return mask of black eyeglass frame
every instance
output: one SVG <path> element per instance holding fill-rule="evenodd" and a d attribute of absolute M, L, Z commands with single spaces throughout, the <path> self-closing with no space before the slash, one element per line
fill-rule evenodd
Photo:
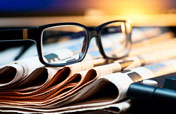
<path fill-rule="evenodd" d="M 38 56 L 41 63 L 47 66 L 60 67 L 71 64 L 76 63 L 81 61 L 85 58 L 91 39 L 95 37 L 96 39 L 96 43 L 103 58 L 110 59 L 119 59 L 124 57 L 128 55 L 128 52 L 127 54 L 123 56 L 118 58 L 116 57 L 108 57 L 105 52 L 102 44 L 101 37 L 101 32 L 103 27 L 109 24 L 117 22 L 121 22 L 124 23 L 125 27 L 125 32 L 127 39 L 126 48 L 130 48 L 131 42 L 132 44 L 131 37 L 131 30 L 130 33 L 127 29 L 127 21 L 125 20 L 113 20 L 115 21 L 110 21 L 100 25 L 96 27 L 87 27 L 84 25 L 77 23 L 73 22 L 65 23 L 57 23 L 44 25 L 40 26 L 18 29 L 10 29 L 0 30 L 0 37 L 1 35 L 0 41 L 11 41 L 26 40 L 30 40 L 34 42 L 35 42 L 37 49 Z M 72 61 L 68 63 L 54 64 L 50 64 L 44 61 L 42 50 L 42 36 L 45 29 L 52 27 L 58 26 L 62 26 L 64 25 L 73 25 L 78 26 L 84 28 L 86 35 L 85 40 L 86 40 L 84 44 L 82 49 L 80 58 L 78 60 Z"/>

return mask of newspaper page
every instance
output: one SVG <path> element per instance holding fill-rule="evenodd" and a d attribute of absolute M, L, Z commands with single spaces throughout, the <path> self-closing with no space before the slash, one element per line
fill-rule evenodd
<path fill-rule="evenodd" d="M 166 41 L 171 39 L 175 37 L 174 36 L 173 32 L 167 32 L 160 34 L 156 35 L 158 36 L 150 37 L 150 35 L 149 35 L 152 30 L 153 29 L 149 30 L 149 32 L 147 36 L 150 38 L 148 38 L 144 37 L 141 33 L 142 36 L 138 35 L 140 36 L 133 36 L 133 33 L 132 35 L 132 39 L 133 43 L 132 48 L 138 48 L 136 47 L 146 46 L 153 45 L 157 43 Z"/>
<path fill-rule="evenodd" d="M 175 59 L 173 60 L 169 60 L 164 62 L 156 63 L 158 64 L 149 65 L 141 67 L 136 68 L 118 73 L 116 73 L 108 75 L 101 77 L 97 80 L 84 88 L 76 95 L 75 96 L 73 102 L 83 101 L 79 103 L 82 105 L 78 105 L 77 107 L 82 108 L 86 107 L 99 106 L 103 105 L 110 104 L 113 102 L 117 102 L 125 98 L 126 97 L 126 93 L 128 88 L 131 83 L 146 79 L 160 76 L 166 74 L 175 72 L 176 66 L 176 61 Z M 110 98 L 107 98 L 102 95 L 102 99 L 97 95 L 99 97 L 96 97 L 93 95 L 98 94 L 102 94 L 100 90 L 104 91 L 103 94 L 111 88 L 107 88 L 107 90 L 105 90 L 105 86 L 107 86 L 109 85 L 105 82 L 108 82 L 114 85 L 114 88 L 115 86 L 117 90 L 115 90 L 115 88 L 112 90 L 110 95 L 114 94 L 113 93 L 113 92 L 117 92 L 114 97 Z M 91 99 L 92 99 L 92 102 L 86 104 L 85 102 L 91 101 Z M 75 108 L 77 106 L 72 106 Z M 90 97 L 92 96 L 94 96 L 94 97 Z M 87 98 L 92 98 L 90 99 Z M 62 107 L 65 108 L 67 107 Z"/>
<path fill-rule="evenodd" d="M 132 39 L 132 42 L 136 44 L 136 43 L 140 43 L 142 42 L 151 40 L 159 38 L 158 37 L 158 36 L 161 37 L 163 35 L 165 35 L 165 33 L 170 33 L 164 38 L 173 38 L 174 36 L 175 35 L 171 32 L 170 32 L 168 28 L 163 28 L 155 27 L 147 28 L 143 27 L 145 28 L 133 28 L 132 33 L 132 37 L 131 35 Z"/>
<path fill-rule="evenodd" d="M 174 58 L 176 55 L 175 49 L 176 47 L 174 44 L 173 47 L 162 49 L 164 50 L 159 50 L 156 52 L 149 53 L 145 54 L 135 57 L 130 57 L 123 60 L 114 61 L 114 62 L 110 64 L 93 67 L 96 61 L 104 63 L 103 62 L 105 61 L 102 59 L 95 60 L 89 61 L 85 61 L 78 63 L 67 66 L 69 67 L 59 68 L 53 68 L 45 67 L 36 69 L 35 72 L 31 73 L 25 80 L 15 84 L 7 86 L 7 87 L 11 88 L 20 86 L 22 88 L 18 88 L 18 94 L 24 95 L 23 94 L 27 95 L 39 93 L 43 90 L 51 86 L 52 83 L 61 82 L 56 86 L 53 87 L 49 89 L 45 92 L 43 94 L 47 93 L 46 92 L 51 94 L 54 92 L 53 89 L 55 90 L 59 90 L 63 85 L 68 83 L 69 81 L 74 80 L 75 80 L 77 76 L 78 78 L 80 75 L 81 79 L 89 79 L 86 74 L 86 73 L 89 74 L 90 72 L 94 72 L 92 76 L 93 77 L 95 77 L 95 73 L 97 78 L 98 77 L 116 72 L 123 70 L 134 68 L 143 65 L 145 65 L 159 62 L 160 61 Z M 44 77 L 46 80 L 42 84 L 40 80 L 33 85 L 38 85 L 36 86 L 32 86 L 27 83 L 30 83 L 32 79 L 33 80 L 38 80 L 36 79 L 40 77 L 43 81 Z M 79 84 L 75 84 L 71 87 L 77 88 L 77 86 L 75 85 L 81 85 Z M 62 79 L 63 82 L 62 82 L 57 79 Z M 42 74 L 43 71 L 46 70 L 45 73 Z M 90 70 L 89 72 L 89 69 L 93 69 L 94 70 Z M 87 69 L 88 71 L 83 71 Z M 30 92 L 27 92 L 27 90 L 29 91 L 30 89 Z M 40 84 L 40 85 L 38 84 L 39 82 Z M 65 90 L 67 88 L 66 86 Z M 82 71 L 84 72 L 79 72 Z M 52 89 L 52 93 L 51 91 Z"/>
<path fill-rule="evenodd" d="M 87 107 L 87 108 L 97 106 L 102 106 L 115 103 L 125 98 L 128 87 L 131 83 L 145 79 L 146 79 L 162 75 L 169 73 L 175 72 L 176 66 L 176 61 L 174 58 L 173 60 L 169 60 L 164 62 L 156 63 L 158 64 L 149 65 L 132 69 L 131 70 L 127 70 L 117 73 L 115 73 L 103 76 L 81 89 L 69 98 L 64 99 L 58 101 L 57 96 L 53 99 L 49 99 L 45 101 L 40 101 L 36 102 L 30 101 L 19 101 L 21 102 L 5 100 L 1 98 L 1 103 L 0 101 L 1 106 L 1 110 L 2 110 L 8 106 L 9 106 L 15 110 L 19 111 L 44 112 L 49 113 L 56 112 L 60 112 L 65 111 L 71 109 L 79 109 Z M 106 97 L 101 94 L 101 90 L 104 93 L 110 93 L 105 95 L 108 97 Z M 73 104 L 76 103 L 76 105 Z M 104 92 L 107 91 L 109 92 Z M 113 92 L 114 94 L 111 93 Z M 93 96 L 95 97 L 90 97 Z M 87 99 L 90 98 L 92 99 Z"/>
<path fill-rule="evenodd" d="M 167 40 L 163 42 L 159 42 L 158 40 L 158 43 L 147 45 L 146 46 L 142 45 L 139 47 L 131 49 L 131 50 L 129 54 L 129 56 L 136 56 L 142 54 L 148 53 L 154 51 L 160 50 L 165 48 L 169 48 L 167 47 L 174 45 L 176 41 L 176 39 L 174 38 Z"/>

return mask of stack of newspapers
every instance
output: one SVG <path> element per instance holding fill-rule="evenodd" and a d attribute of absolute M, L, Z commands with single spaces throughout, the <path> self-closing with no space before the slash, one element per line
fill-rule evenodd
<path fill-rule="evenodd" d="M 108 63 L 105 59 L 102 58 L 94 59 L 91 55 L 85 59 L 81 62 L 69 65 L 62 67 L 47 67 L 40 63 L 37 57 L 31 57 L 23 59 L 6 64 L 0 65 L 0 111 L 4 113 L 6 112 L 27 113 L 68 113 L 85 111 L 100 110 L 108 111 L 112 112 L 117 113 L 123 112 L 127 110 L 132 106 L 131 101 L 126 94 L 129 86 L 131 83 L 147 79 L 161 76 L 167 74 L 176 72 L 176 40 L 173 33 L 168 31 L 164 32 L 159 28 L 151 28 L 153 29 L 142 30 L 144 31 L 134 30 L 134 34 L 132 38 L 133 42 L 132 48 L 130 52 L 128 57 L 119 60 L 115 60 Z M 4 61 L 1 60 L 3 64 Z"/>

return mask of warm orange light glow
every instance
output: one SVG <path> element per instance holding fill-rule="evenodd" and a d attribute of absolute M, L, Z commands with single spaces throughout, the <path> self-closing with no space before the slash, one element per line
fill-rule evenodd
<path fill-rule="evenodd" d="M 136 0 L 132 0 L 131 2 L 126 0 L 124 0 L 124 1 L 119 4 L 121 5 L 117 5 L 117 6 L 116 10 L 115 8 L 113 12 L 114 14 L 117 13 L 117 15 L 136 15 L 139 14 L 137 15 L 141 14 L 145 14 L 150 12 L 146 6 L 141 2 L 136 2 Z"/>
<path fill-rule="evenodd" d="M 91 8 L 95 8 L 96 9 L 103 10 L 106 14 L 115 15 L 137 15 L 142 14 L 140 15 L 148 14 L 152 14 L 161 13 L 169 7 L 171 3 L 166 0 L 95 0 L 88 0 L 90 1 L 86 4 Z"/>
<path fill-rule="evenodd" d="M 123 23 L 121 23 L 121 29 L 123 34 L 127 33 L 126 32 L 125 29 L 126 31 L 125 27 L 125 24 Z"/>
<path fill-rule="evenodd" d="M 126 26 L 127 28 L 127 32 L 130 33 L 131 33 L 132 29 L 132 20 L 127 20 Z"/>
<path fill-rule="evenodd" d="M 147 25 L 151 24 L 160 25 L 166 24 L 167 26 L 169 22 L 163 20 L 170 20 L 176 22 L 172 19 L 174 18 L 170 19 L 171 18 L 165 16 L 164 15 L 165 19 L 159 17 L 163 17 L 163 12 L 168 12 L 170 15 L 169 11 L 171 10 L 169 8 L 171 3 L 167 3 L 169 2 L 166 0 L 96 0 L 96 2 L 92 0 L 90 0 L 88 6 L 91 6 L 91 3 L 94 2 L 94 3 L 91 10 L 90 9 L 90 13 L 88 9 L 85 16 L 90 18 L 86 18 L 86 20 L 88 20 L 92 22 L 102 22 L 103 20 L 122 19 L 129 19 L 133 21 L 133 25 Z M 151 22 L 155 22 L 156 23 L 151 23 Z M 173 12 L 176 10 L 172 10 Z"/>

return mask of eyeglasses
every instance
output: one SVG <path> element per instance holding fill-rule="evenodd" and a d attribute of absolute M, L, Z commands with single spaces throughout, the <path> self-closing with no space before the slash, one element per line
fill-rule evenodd
<path fill-rule="evenodd" d="M 12 29 L 0 30 L 1 41 L 18 40 L 30 40 L 35 42 L 37 49 L 37 51 L 40 62 L 47 66 L 62 66 L 71 64 L 76 63 L 82 61 L 85 57 L 89 47 L 90 51 L 91 49 L 90 54 L 97 51 L 98 50 L 104 58 L 109 59 L 119 59 L 123 57 L 127 56 L 130 49 L 131 39 L 131 30 L 130 26 L 128 22 L 124 20 L 114 20 L 116 21 L 111 21 L 103 24 L 96 27 L 87 27 L 81 24 L 77 23 L 57 23 L 34 27 L 19 29 Z M 98 47 L 95 47 L 95 46 L 90 44 L 91 38 L 95 38 L 96 45 Z"/>

